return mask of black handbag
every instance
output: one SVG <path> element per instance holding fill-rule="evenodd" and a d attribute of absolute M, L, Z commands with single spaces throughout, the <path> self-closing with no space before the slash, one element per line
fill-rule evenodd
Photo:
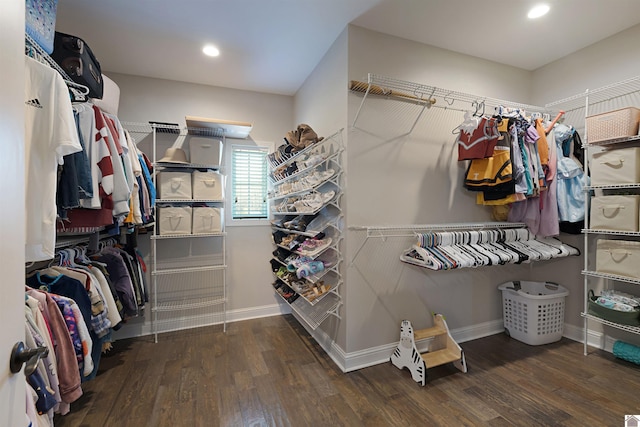
<path fill-rule="evenodd" d="M 87 44 L 81 38 L 59 32 L 55 32 L 54 45 L 54 49 L 51 56 L 56 62 L 69 76 L 74 82 L 88 87 L 89 90 L 88 97 L 101 99 L 103 96 L 104 83 L 102 77 L 100 64 Z"/>

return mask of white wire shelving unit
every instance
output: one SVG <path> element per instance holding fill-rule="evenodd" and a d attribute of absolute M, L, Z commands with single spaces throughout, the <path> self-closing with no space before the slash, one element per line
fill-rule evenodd
<path fill-rule="evenodd" d="M 151 236 L 151 255 L 152 311 L 151 328 L 156 344 L 159 333 L 188 328 L 206 326 L 221 323 L 226 333 L 226 308 L 227 298 L 226 267 L 226 231 L 195 234 L 162 234 L 155 220 Z M 222 139 L 224 151 L 225 132 L 223 127 L 191 128 L 168 124 L 122 122 L 123 126 L 127 129 L 136 143 L 147 138 L 151 138 L 152 161 L 153 165 L 152 180 L 157 189 L 157 177 L 158 169 L 213 170 L 222 171 L 222 165 L 166 163 L 158 161 L 158 135 L 168 135 L 168 139 L 174 138 L 173 147 L 181 147 L 189 136 L 202 136 Z M 219 241 L 219 253 L 213 254 L 205 260 L 201 259 L 192 262 L 190 253 L 176 253 L 175 257 L 184 261 L 182 266 L 174 266 L 175 262 L 159 261 L 159 241 L 175 241 L 188 242 L 188 251 L 192 250 L 192 239 L 212 242 Z M 158 205 L 205 204 L 211 206 L 224 207 L 224 199 L 166 199 L 155 199 L 154 216 L 158 215 Z M 175 316 L 164 320 L 159 319 L 159 313 Z M 195 265 L 196 261 L 205 265 Z M 189 326 L 174 326 L 184 324 Z"/>
<path fill-rule="evenodd" d="M 582 231 L 584 236 L 583 271 L 583 311 L 581 315 L 583 319 L 583 331 L 584 355 L 588 355 L 588 341 L 589 321 L 594 321 L 600 324 L 636 334 L 640 334 L 640 327 L 635 327 L 619 324 L 590 314 L 588 308 L 588 295 L 591 278 L 604 280 L 605 287 L 615 287 L 615 282 L 621 282 L 640 285 L 640 277 L 635 278 L 599 272 L 591 270 L 589 257 L 590 247 L 589 236 L 608 235 L 627 237 L 634 239 L 640 238 L 640 233 L 611 230 L 588 229 L 590 210 L 590 204 L 593 190 L 635 190 L 640 189 L 640 183 L 626 184 L 588 185 L 584 186 L 584 215 L 585 227 Z M 547 104 L 547 108 L 561 108 L 565 110 L 580 113 L 586 124 L 586 117 L 623 108 L 640 105 L 640 76 L 636 76 L 611 84 L 593 89 Z M 584 172 L 587 177 L 589 173 L 589 153 L 591 148 L 596 147 L 611 149 L 640 141 L 640 135 L 620 138 L 616 138 L 590 143 L 588 129 L 584 123 L 582 140 L 585 153 Z"/>

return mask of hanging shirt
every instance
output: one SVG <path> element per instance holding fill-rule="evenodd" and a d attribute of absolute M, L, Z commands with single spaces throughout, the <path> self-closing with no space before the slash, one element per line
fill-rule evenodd
<path fill-rule="evenodd" d="M 25 55 L 26 66 L 25 87 L 25 134 L 26 188 L 25 208 L 26 216 L 26 242 L 25 251 L 26 261 L 39 261 L 54 258 L 56 231 L 56 189 L 58 165 L 63 164 L 63 156 L 83 150 L 76 129 L 74 117 L 67 87 L 62 78 L 55 70 Z"/>

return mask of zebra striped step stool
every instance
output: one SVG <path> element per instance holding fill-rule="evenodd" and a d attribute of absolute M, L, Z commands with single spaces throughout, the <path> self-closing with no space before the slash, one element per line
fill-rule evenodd
<path fill-rule="evenodd" d="M 431 368 L 448 363 L 452 364 L 464 373 L 468 372 L 463 350 L 452 338 L 445 320 L 443 314 L 434 314 L 434 327 L 414 331 L 410 321 L 402 320 L 400 331 L 400 341 L 390 359 L 391 363 L 399 369 L 407 368 L 411 373 L 413 380 L 424 386 L 427 375 L 427 368 Z M 422 354 L 417 350 L 416 341 L 430 339 L 428 346 L 428 351 Z"/>

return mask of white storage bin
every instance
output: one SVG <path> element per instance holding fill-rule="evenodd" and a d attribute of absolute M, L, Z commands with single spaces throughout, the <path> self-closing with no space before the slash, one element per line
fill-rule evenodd
<path fill-rule="evenodd" d="M 217 139 L 191 136 L 189 140 L 190 158 L 191 163 L 194 164 L 212 166 L 217 166 L 221 164 L 222 146 L 222 141 Z"/>
<path fill-rule="evenodd" d="M 591 198 L 590 220 L 590 224 L 589 228 L 594 229 L 625 231 L 637 232 L 639 228 L 639 219 L 638 210 L 640 202 L 640 195 L 610 195 Z"/>
<path fill-rule="evenodd" d="M 222 208 L 204 207 L 193 207 L 192 234 L 205 234 L 222 233 Z"/>
<path fill-rule="evenodd" d="M 598 272 L 611 274 L 635 278 L 640 278 L 640 241 L 611 240 L 601 239 L 597 241 L 596 260 L 596 271 Z"/>
<path fill-rule="evenodd" d="M 190 172 L 163 172 L 165 171 L 157 173 L 158 194 L 158 198 L 163 199 L 188 200 L 192 199 L 192 178 Z"/>
<path fill-rule="evenodd" d="M 223 200 L 223 179 L 220 173 L 212 171 L 200 172 L 202 171 L 194 171 L 192 174 L 192 189 L 193 199 L 198 200 Z"/>
<path fill-rule="evenodd" d="M 169 206 L 165 207 L 158 207 L 158 218 L 159 216 L 158 229 L 160 235 L 190 235 L 192 232 L 192 208 L 189 206 Z"/>
<path fill-rule="evenodd" d="M 591 185 L 598 185 L 640 183 L 640 147 L 633 147 L 629 148 L 619 149 L 594 153 L 591 162 Z"/>
<path fill-rule="evenodd" d="M 538 345 L 556 342 L 562 338 L 564 323 L 565 298 L 569 293 L 567 289 L 560 285 L 548 282 L 518 281 L 512 281 L 501 285 L 497 288 L 502 291 L 503 301 L 503 315 L 505 332 L 516 339 L 530 345 Z"/>

